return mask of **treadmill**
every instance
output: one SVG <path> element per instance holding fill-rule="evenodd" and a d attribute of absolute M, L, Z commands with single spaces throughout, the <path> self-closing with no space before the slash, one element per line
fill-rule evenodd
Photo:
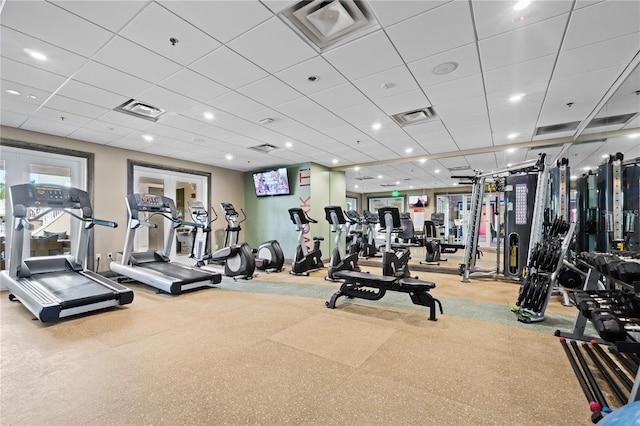
<path fill-rule="evenodd" d="M 18 300 L 36 316 L 43 323 L 55 322 L 61 318 L 82 313 L 131 303 L 134 297 L 132 290 L 85 268 L 89 239 L 89 231 L 95 224 L 116 228 L 117 223 L 93 218 L 93 214 L 89 196 L 85 191 L 75 188 L 52 184 L 23 184 L 10 187 L 10 201 L 13 205 L 11 248 L 8 269 L 1 272 L 0 276 L 9 291 L 9 300 Z M 30 221 L 35 221 L 53 211 L 61 211 L 73 217 L 72 226 L 77 222 L 79 229 L 78 236 L 68 255 L 43 256 L 23 258 L 25 231 L 32 228 Z"/>
<path fill-rule="evenodd" d="M 172 262 L 169 257 L 176 229 L 181 226 L 188 226 L 194 229 L 204 225 L 183 221 L 178 216 L 174 201 L 170 198 L 155 194 L 141 193 L 135 193 L 127 196 L 126 201 L 129 214 L 129 223 L 123 251 L 110 265 L 112 271 L 124 276 L 151 286 L 169 294 L 179 294 L 186 290 L 212 286 L 221 282 L 222 274 Z M 156 215 L 159 215 L 173 223 L 164 241 L 164 251 L 150 251 L 133 252 L 136 230 L 141 226 L 156 228 L 156 224 L 147 220 Z"/>

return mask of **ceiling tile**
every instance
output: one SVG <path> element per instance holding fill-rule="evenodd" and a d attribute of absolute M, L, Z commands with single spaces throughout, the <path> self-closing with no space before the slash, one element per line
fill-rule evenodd
<path fill-rule="evenodd" d="M 471 43 L 475 41 L 469 3 L 460 1 L 454 1 L 387 28 L 387 32 L 391 40 L 406 62 L 411 62 Z"/>
<path fill-rule="evenodd" d="M 408 65 L 411 71 L 420 85 L 425 87 L 461 78 L 480 73 L 480 66 L 476 43 L 472 43 L 462 47 L 413 62 Z M 438 75 L 433 72 L 436 66 L 451 62 L 456 63 L 457 67 L 452 73 Z"/>
<path fill-rule="evenodd" d="M 367 129 L 369 129 L 373 123 L 388 120 L 388 117 L 378 108 L 373 103 L 367 103 L 335 111 L 335 114 L 349 123 L 357 126 L 357 124 L 364 123 Z"/>
<path fill-rule="evenodd" d="M 87 128 L 80 128 L 75 131 L 69 135 L 70 138 L 101 144 L 107 144 L 115 140 L 119 136 L 112 134 L 98 131 Z"/>
<path fill-rule="evenodd" d="M 86 57 L 91 57 L 103 47 L 114 34 L 63 9 L 48 2 L 40 1 L 6 1 L 2 10 L 2 25 L 9 27 L 47 42 Z M 43 18 L 46 19 L 46 25 L 43 25 Z M 40 16 L 42 19 L 33 19 Z"/>
<path fill-rule="evenodd" d="M 134 129 L 101 120 L 93 120 L 88 124 L 84 126 L 85 129 L 89 129 L 105 133 L 112 134 L 118 137 L 126 136 L 132 133 Z"/>
<path fill-rule="evenodd" d="M 591 72 L 576 73 L 569 77 L 554 79 L 550 82 L 547 95 L 548 98 L 565 100 L 568 102 L 578 94 L 587 91 L 593 91 L 600 90 L 603 94 L 618 78 L 625 67 L 621 65 L 613 67 L 601 69 Z"/>
<path fill-rule="evenodd" d="M 152 125 L 154 123 L 151 121 L 133 116 L 115 111 L 111 111 L 100 117 L 100 121 L 114 124 L 125 128 L 137 130 L 142 130 Z"/>
<path fill-rule="evenodd" d="M 412 75 L 408 70 L 406 66 L 403 65 L 398 67 L 383 71 L 358 80 L 354 80 L 353 83 L 365 96 L 374 101 L 380 99 L 407 92 L 419 90 L 419 87 Z"/>
<path fill-rule="evenodd" d="M 220 43 L 168 10 L 156 3 L 151 3 L 124 28 L 120 31 L 119 35 L 171 60 L 183 65 L 187 65 L 204 56 L 219 47 Z M 170 41 L 171 37 L 177 40 L 175 44 Z"/>
<path fill-rule="evenodd" d="M 45 42 L 2 26 L 0 29 L 0 50 L 2 54 L 3 78 L 8 78 L 4 76 L 4 67 L 6 58 L 37 68 L 66 77 L 73 75 L 76 72 L 87 62 L 86 58 Z M 47 60 L 41 61 L 34 59 L 23 50 L 26 48 L 31 49 L 41 53 L 47 56 Z"/>
<path fill-rule="evenodd" d="M 196 71 L 206 77 L 232 89 L 236 89 L 256 81 L 267 76 L 267 72 L 237 53 L 226 47 L 223 46 L 192 64 L 190 68 Z"/>
<path fill-rule="evenodd" d="M 478 36 L 480 40 L 530 25 L 553 17 L 559 15 L 568 13 L 571 9 L 573 1 L 534 1 L 525 9 L 518 11 L 513 10 L 513 2 L 495 1 L 479 1 L 473 3 L 473 11 L 475 19 Z"/>
<path fill-rule="evenodd" d="M 558 60 L 554 73 L 553 78 L 569 77 L 574 74 L 610 67 L 616 65 L 627 64 L 640 50 L 640 33 L 630 35 L 579 48 L 561 51 Z M 599 58 L 595 62 L 593 58 Z"/>
<path fill-rule="evenodd" d="M 15 113 L 26 115 L 30 115 L 34 113 L 38 108 L 42 100 L 29 100 L 22 96 L 18 97 L 4 93 L 1 98 L 2 102 L 2 107 L 3 111 L 9 111 Z"/>
<path fill-rule="evenodd" d="M 199 103 L 195 100 L 158 86 L 153 86 L 153 87 L 139 94 L 136 99 L 145 103 L 164 110 L 179 113 L 181 113 L 192 108 Z"/>
<path fill-rule="evenodd" d="M 577 10 L 572 14 L 566 38 L 562 49 L 571 49 L 630 34 L 638 33 L 640 28 L 640 1 L 610 1 Z"/>
<path fill-rule="evenodd" d="M 95 62 L 91 62 L 80 71 L 74 75 L 74 79 L 87 84 L 118 94 L 131 98 L 133 98 L 138 94 L 152 87 L 152 84 L 131 75 L 122 72 L 116 69 Z"/>
<path fill-rule="evenodd" d="M 228 113 L 239 116 L 243 116 L 261 111 L 266 108 L 265 106 L 237 92 L 230 92 L 206 103 Z"/>
<path fill-rule="evenodd" d="M 377 100 L 375 103 L 385 114 L 392 115 L 425 108 L 432 105 L 420 89 L 419 91 L 415 91 L 407 92 Z"/>
<path fill-rule="evenodd" d="M 433 105 L 437 108 L 438 104 L 448 103 L 478 96 L 485 94 L 481 74 L 477 74 L 472 76 L 459 79 L 424 88 L 427 96 Z"/>
<path fill-rule="evenodd" d="M 296 120 L 299 120 L 321 115 L 328 113 L 327 109 L 326 109 L 315 102 L 307 98 L 297 98 L 295 100 L 278 105 L 276 110 Z"/>
<path fill-rule="evenodd" d="M 487 122 L 488 115 L 485 96 L 479 96 L 460 101 L 438 105 L 436 113 L 440 118 L 447 128 L 458 128 L 468 126 L 476 126 Z"/>
<path fill-rule="evenodd" d="M 179 129 L 190 132 L 196 132 L 203 129 L 209 125 L 209 123 L 192 118 L 187 116 L 174 113 L 167 113 L 162 116 L 161 121 L 163 125 Z"/>
<path fill-rule="evenodd" d="M 383 31 L 380 30 L 356 40 L 340 46 L 321 55 L 326 59 L 344 75 L 351 80 L 362 78 L 382 71 L 402 65 L 403 62 L 396 50 Z"/>
<path fill-rule="evenodd" d="M 105 108 L 112 109 L 128 100 L 129 98 L 97 87 L 74 80 L 68 80 L 57 92 L 57 94 L 62 96 Z"/>
<path fill-rule="evenodd" d="M 492 70 L 484 73 L 485 88 L 488 94 L 504 91 L 522 92 L 522 87 L 548 82 L 554 67 L 556 60 L 556 54 L 539 58 Z"/>
<path fill-rule="evenodd" d="M 443 1 L 429 0 L 431 1 L 399 0 L 392 1 L 373 1 L 369 4 L 376 16 L 383 26 L 387 27 L 409 18 L 440 6 L 450 0 Z"/>
<path fill-rule="evenodd" d="M 186 68 L 183 69 L 160 82 L 159 85 L 174 92 L 179 93 L 187 97 L 203 102 L 216 98 L 230 91 L 231 90 L 197 73 Z"/>
<path fill-rule="evenodd" d="M 567 99 L 555 98 L 547 98 L 544 103 L 537 125 L 542 126 L 584 120 L 593 110 L 604 94 L 602 90 L 598 91 L 592 91 L 577 93 L 569 101 L 574 103 L 569 107 L 567 104 Z"/>
<path fill-rule="evenodd" d="M 58 121 L 53 121 L 30 116 L 21 126 L 22 129 L 52 135 L 66 137 L 78 128 L 76 126 L 64 124 Z"/>
<path fill-rule="evenodd" d="M 160 0 L 160 4 L 221 42 L 226 43 L 249 30 L 274 15 L 262 4 L 256 1 L 188 1 Z"/>
<path fill-rule="evenodd" d="M 227 46 L 271 73 L 277 72 L 316 56 L 318 54 L 278 18 L 274 17 L 255 27 L 246 33 L 228 43 Z"/>
<path fill-rule="evenodd" d="M 18 62 L 5 58 L 1 58 L 0 65 L 3 80 L 7 82 L 16 82 L 25 87 L 30 87 L 47 92 L 54 92 L 65 81 L 64 77 Z"/>
<path fill-rule="evenodd" d="M 322 56 L 317 56 L 288 68 L 275 74 L 275 76 L 300 92 L 308 95 L 322 91 L 342 85 L 349 81 L 343 76 L 330 64 Z M 318 77 L 313 81 L 308 80 L 310 76 Z"/>
<path fill-rule="evenodd" d="M 562 15 L 551 19 L 533 24 L 523 28 L 479 41 L 480 53 L 483 70 L 487 71 L 554 54 L 558 52 L 562 35 L 566 27 L 567 15 Z"/>
<path fill-rule="evenodd" d="M 0 125 L 4 126 L 19 128 L 27 120 L 29 116 L 25 114 L 21 114 L 8 111 L 3 111 L 0 115 Z"/>
<path fill-rule="evenodd" d="M 207 104 L 200 104 L 188 110 L 182 112 L 180 115 L 191 118 L 206 124 L 207 126 L 213 124 L 218 123 L 235 118 L 235 116 L 219 109 L 211 106 Z M 205 117 L 205 113 L 214 115 L 214 119 L 209 119 Z"/>
<path fill-rule="evenodd" d="M 348 83 L 331 89 L 309 95 L 310 98 L 314 100 L 327 109 L 333 111 L 367 103 L 370 101 L 358 90 L 352 84 Z"/>
<path fill-rule="evenodd" d="M 81 17 L 113 32 L 116 33 L 133 17 L 148 4 L 146 1 L 120 1 L 115 8 L 112 0 L 93 0 L 89 1 L 67 0 L 48 0 L 48 1 Z"/>
<path fill-rule="evenodd" d="M 269 76 L 241 88 L 237 91 L 252 99 L 265 105 L 275 106 L 293 100 L 302 96 L 301 94 L 273 76 Z"/>
<path fill-rule="evenodd" d="M 157 82 L 165 78 L 181 69 L 180 65 L 138 45 L 121 37 L 115 37 L 95 57 L 95 60 L 103 64 L 123 71 L 141 78 L 150 82 Z"/>
<path fill-rule="evenodd" d="M 70 114 L 75 114 L 84 117 L 97 118 L 111 110 L 108 108 L 101 107 L 59 95 L 55 95 L 48 99 L 45 105 L 48 108 L 56 109 L 61 112 L 56 118 L 63 116 L 67 116 Z"/>

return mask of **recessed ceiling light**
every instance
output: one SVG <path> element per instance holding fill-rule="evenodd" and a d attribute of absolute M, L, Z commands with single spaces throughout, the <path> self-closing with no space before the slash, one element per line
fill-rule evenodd
<path fill-rule="evenodd" d="M 437 174 L 440 173 L 440 169 L 435 169 L 434 172 L 435 173 Z"/>
<path fill-rule="evenodd" d="M 515 132 L 513 133 L 511 133 L 507 135 L 508 139 L 514 139 L 520 135 L 519 133 Z"/>
<path fill-rule="evenodd" d="M 337 159 L 333 159 L 332 162 L 333 164 L 337 164 L 338 162 L 338 160 Z"/>
<path fill-rule="evenodd" d="M 428 160 L 426 158 L 423 158 L 418 161 L 423 164 Z"/>
<path fill-rule="evenodd" d="M 356 184 L 355 186 L 354 184 L 354 188 L 358 189 L 356 188 L 360 187 Z"/>
<path fill-rule="evenodd" d="M 454 182 L 453 185 L 453 186 L 457 186 L 458 184 L 458 182 Z"/>
<path fill-rule="evenodd" d="M 211 111 L 207 111 L 203 113 L 203 117 L 208 120 L 213 120 L 214 118 L 214 113 L 210 112 Z"/>
<path fill-rule="evenodd" d="M 413 189 L 414 189 L 414 186 L 412 185 L 408 188 Z"/>
<path fill-rule="evenodd" d="M 531 2 L 531 0 L 520 0 L 513 6 L 513 10 L 517 11 L 522 10 L 529 6 Z"/>
<path fill-rule="evenodd" d="M 27 48 L 25 48 L 24 51 L 32 57 L 32 58 L 43 61 L 47 59 L 47 57 L 43 54 L 34 50 Z"/>
<path fill-rule="evenodd" d="M 570 180 L 574 181 L 577 180 L 578 177 L 575 175 L 571 175 L 570 178 Z"/>
<path fill-rule="evenodd" d="M 232 160 L 233 158 L 234 157 L 230 154 L 226 154 L 225 156 L 226 160 Z"/>
<path fill-rule="evenodd" d="M 360 169 L 360 167 L 359 166 L 355 166 L 354 169 L 355 171 L 359 171 Z"/>
<path fill-rule="evenodd" d="M 434 67 L 432 71 L 434 75 L 443 75 L 448 74 L 454 71 L 458 68 L 458 63 L 454 62 L 444 62 Z"/>
<path fill-rule="evenodd" d="M 38 97 L 34 96 L 36 95 L 31 94 L 27 95 L 27 99 L 32 100 L 34 100 Z"/>
<path fill-rule="evenodd" d="M 507 153 L 512 153 L 516 152 L 517 148 L 509 148 L 507 149 L 506 150 Z"/>
<path fill-rule="evenodd" d="M 591 167 L 590 166 L 586 166 L 581 168 L 583 169 L 581 170 L 587 171 L 591 170 Z"/>
<path fill-rule="evenodd" d="M 509 98 L 509 102 L 516 103 L 522 100 L 525 95 L 524 93 L 518 93 L 513 95 Z"/>
<path fill-rule="evenodd" d="M 413 152 L 413 148 L 410 147 L 405 149 L 405 153 L 409 154 Z"/>
<path fill-rule="evenodd" d="M 634 139 L 640 137 L 640 133 L 632 133 L 634 134 L 629 134 L 628 137 L 632 139 Z"/>
<path fill-rule="evenodd" d="M 382 83 L 380 87 L 385 90 L 388 89 L 392 88 L 395 85 L 392 83 Z"/>
<path fill-rule="evenodd" d="M 382 179 L 383 177 L 383 175 L 378 175 L 378 177 L 377 175 L 378 179 Z"/>
<path fill-rule="evenodd" d="M 400 184 L 400 181 L 396 181 L 395 184 L 398 185 Z"/>
<path fill-rule="evenodd" d="M 511 167 L 512 165 L 512 163 L 508 163 L 507 166 L 507 167 Z"/>
<path fill-rule="evenodd" d="M 146 134 L 144 135 L 142 135 L 142 137 L 145 141 L 150 142 L 154 140 L 153 136 Z"/>
<path fill-rule="evenodd" d="M 6 92 L 10 94 L 18 96 L 22 93 L 16 90 L 11 89 L 7 89 Z"/>
<path fill-rule="evenodd" d="M 381 123 L 377 122 L 372 124 L 372 129 L 376 131 L 381 129 L 382 126 Z"/>
<path fill-rule="evenodd" d="M 604 154 L 603 153 L 602 158 L 608 159 L 609 158 L 609 154 Z"/>
<path fill-rule="evenodd" d="M 285 147 L 287 148 L 291 148 L 293 145 L 294 144 L 290 141 L 286 141 L 285 143 Z"/>

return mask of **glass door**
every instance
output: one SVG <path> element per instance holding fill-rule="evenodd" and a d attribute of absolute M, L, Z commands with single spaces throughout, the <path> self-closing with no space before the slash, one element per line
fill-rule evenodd
<path fill-rule="evenodd" d="M 134 166 L 133 185 L 136 192 L 158 194 L 172 199 L 175 203 L 179 218 L 188 221 L 192 221 L 188 208 L 188 202 L 199 200 L 206 206 L 208 205 L 208 197 L 207 180 L 205 176 L 140 166 Z M 157 228 L 142 227 L 137 230 L 134 246 L 134 251 L 144 251 L 148 250 L 165 251 L 164 242 L 171 229 L 170 222 L 160 216 L 156 216 L 150 220 L 158 224 Z M 191 250 L 191 228 L 184 226 L 179 226 L 176 230 L 174 239 L 171 243 L 169 253 L 172 260 L 189 264 L 193 263 L 189 257 Z"/>
<path fill-rule="evenodd" d="M 11 225 L 13 212 L 9 192 L 10 186 L 26 183 L 48 183 L 75 187 L 86 190 L 86 158 L 77 157 L 8 147 L 2 147 L 0 154 L 0 216 L 0 242 L 2 246 L 0 250 L 0 266 L 4 269 L 10 261 L 10 252 L 6 249 L 11 237 Z M 54 255 L 69 253 L 71 246 L 71 242 L 76 236 L 77 230 L 71 228 L 70 217 L 59 212 L 52 212 L 32 222 L 32 229 L 30 233 L 25 233 L 23 257 L 33 256 Z"/>

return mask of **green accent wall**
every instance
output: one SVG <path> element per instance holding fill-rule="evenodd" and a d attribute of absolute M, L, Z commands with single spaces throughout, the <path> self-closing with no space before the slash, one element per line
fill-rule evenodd
<path fill-rule="evenodd" d="M 282 247 L 286 259 L 292 259 L 297 244 L 298 233 L 288 214 L 288 209 L 294 207 L 302 207 L 319 223 L 311 225 L 311 230 L 307 237 L 319 236 L 324 238 L 321 247 L 324 259 L 329 259 L 333 244 L 333 235 L 330 231 L 330 227 L 325 218 L 324 207 L 333 204 L 344 206 L 346 193 L 344 171 L 331 171 L 326 167 L 313 163 L 303 163 L 287 167 L 289 182 L 292 194 L 288 196 L 262 197 L 256 197 L 253 181 L 253 172 L 247 172 L 244 177 L 245 191 L 245 210 L 249 219 L 243 225 L 243 233 L 240 239 L 246 241 L 253 249 L 265 241 L 276 239 Z"/>

